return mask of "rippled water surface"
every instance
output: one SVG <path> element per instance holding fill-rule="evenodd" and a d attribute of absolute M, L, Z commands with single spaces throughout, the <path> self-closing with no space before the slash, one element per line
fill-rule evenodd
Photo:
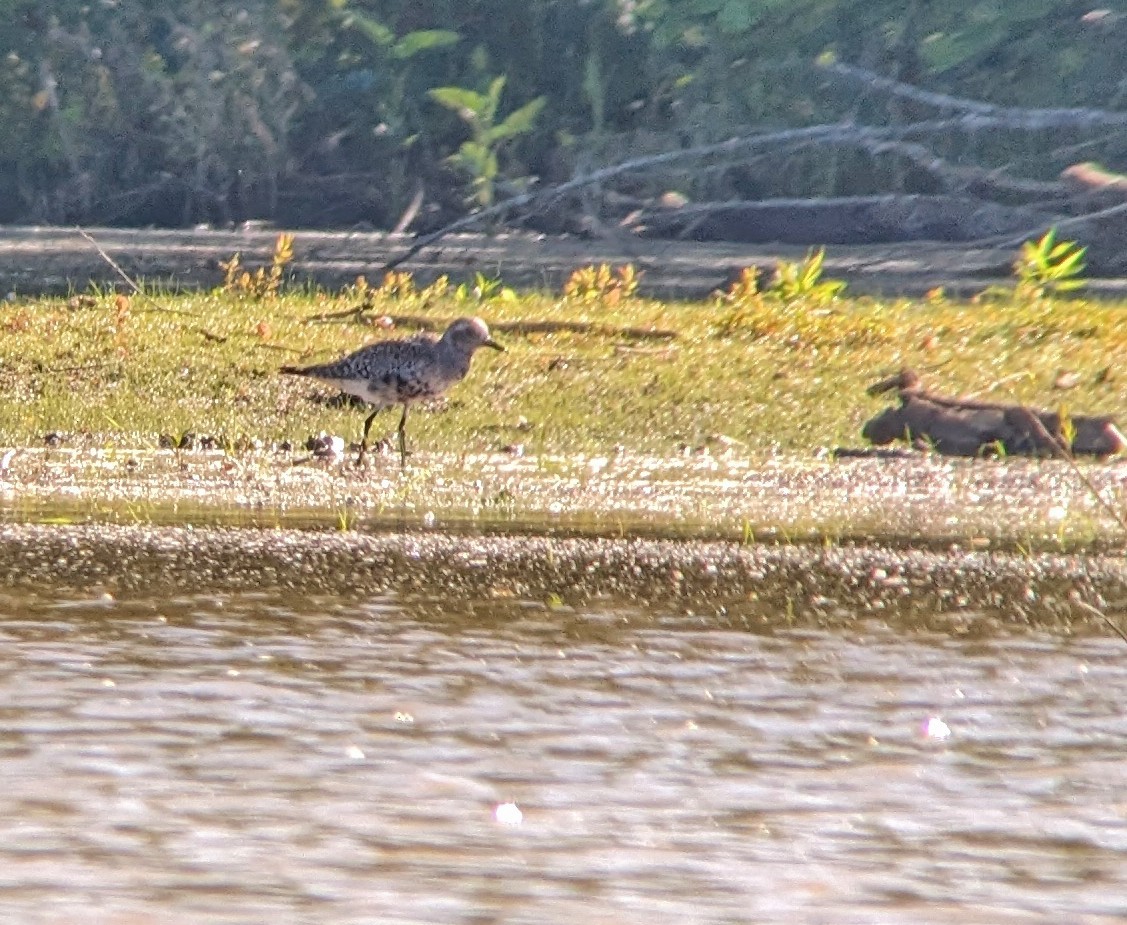
<path fill-rule="evenodd" d="M 637 610 L 615 605 L 576 612 L 517 601 L 287 599 L 268 595 L 81 601 L 46 596 L 0 598 L 0 920 L 25 923 L 647 923 L 1118 922 L 1127 917 L 1127 653 L 1123 640 L 1018 629 L 955 636 L 872 622 L 852 631 L 822 631 Z"/>

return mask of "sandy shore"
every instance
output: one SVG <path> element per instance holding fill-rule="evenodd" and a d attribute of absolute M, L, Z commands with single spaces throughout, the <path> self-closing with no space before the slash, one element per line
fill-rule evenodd
<path fill-rule="evenodd" d="M 18 449 L 2 456 L 0 501 L 8 522 L 0 531 L 0 583 L 15 586 L 66 586 L 94 593 L 286 588 L 301 593 L 458 593 L 477 597 L 510 596 L 571 604 L 606 595 L 622 601 L 661 601 L 754 619 L 757 614 L 785 612 L 820 622 L 907 611 L 927 620 L 995 618 L 1038 620 L 1090 619 L 1089 606 L 1115 611 L 1127 602 L 1127 566 L 1121 525 L 1100 511 L 1089 487 L 1061 462 L 973 462 L 941 459 L 760 461 L 698 454 L 682 459 L 416 456 L 404 472 L 388 457 L 359 472 L 349 462 L 295 461 L 291 454 L 104 450 Z M 1122 511 L 1127 463 L 1085 467 L 1083 471 Z"/>

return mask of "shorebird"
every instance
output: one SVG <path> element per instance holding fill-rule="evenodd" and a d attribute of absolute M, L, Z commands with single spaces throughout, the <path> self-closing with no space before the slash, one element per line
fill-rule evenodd
<path fill-rule="evenodd" d="M 500 351 L 505 349 L 493 340 L 485 322 L 478 318 L 459 318 L 450 325 L 439 340 L 426 333 L 409 339 L 377 342 L 333 362 L 303 367 L 284 366 L 281 373 L 315 378 L 377 407 L 365 420 L 357 465 L 362 465 L 365 456 L 370 428 L 376 416 L 385 408 L 400 404 L 404 407 L 397 429 L 401 466 L 405 466 L 407 455 L 405 429 L 409 405 L 439 396 L 467 375 L 475 351 L 482 346 Z"/>

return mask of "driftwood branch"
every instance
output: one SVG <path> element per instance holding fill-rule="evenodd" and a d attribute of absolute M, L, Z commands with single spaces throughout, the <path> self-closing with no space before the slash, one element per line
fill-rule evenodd
<path fill-rule="evenodd" d="M 1127 452 L 1127 439 L 1110 416 L 1074 415 L 1066 419 L 1058 412 L 1036 409 L 1025 405 L 1001 403 L 944 396 L 923 389 L 919 377 L 913 370 L 906 369 L 876 383 L 867 390 L 869 395 L 876 396 L 895 390 L 900 406 L 887 408 L 864 425 L 861 435 L 879 446 L 901 438 L 915 445 L 928 446 L 941 454 L 973 457 L 1000 452 L 1008 455 L 1050 456 L 1072 461 L 1077 454 L 1107 457 Z"/>
<path fill-rule="evenodd" d="M 924 90 L 852 65 L 834 61 L 819 64 L 820 68 L 835 75 L 893 95 L 947 111 L 961 112 L 966 116 L 989 121 L 1004 127 L 1037 130 L 1052 128 L 1127 125 L 1127 112 L 1087 108 L 1020 108 L 1001 106 Z"/>
<path fill-rule="evenodd" d="M 1107 208 L 1077 216 L 1041 224 L 1031 228 L 1019 236 L 1009 237 L 999 240 L 990 241 L 991 246 L 1001 249 L 1011 249 L 1034 237 L 1039 237 L 1052 228 L 1059 232 L 1063 231 L 1067 232 L 1071 228 L 1082 228 L 1094 221 L 1107 219 L 1127 213 L 1127 203 L 1121 203 Z"/>
<path fill-rule="evenodd" d="M 985 191 L 1014 194 L 1041 199 L 1051 199 L 1070 196 L 1073 192 L 1063 181 L 1041 181 L 1010 176 L 1001 170 L 952 164 L 921 144 L 903 141 L 872 139 L 861 136 L 848 143 L 864 150 L 872 156 L 893 155 L 901 158 L 938 179 L 949 190 Z"/>
<path fill-rule="evenodd" d="M 629 225 L 652 236 L 755 243 L 777 243 L 866 244 L 912 240 L 976 241 L 1004 235 L 1014 235 L 1041 223 L 1060 225 L 1057 212 L 1020 206 L 1006 206 L 989 200 L 963 195 L 880 194 L 864 196 L 691 203 L 675 209 L 644 209 L 633 213 Z"/>
<path fill-rule="evenodd" d="M 711 144 L 633 159 L 579 176 L 558 185 L 518 195 L 492 206 L 469 214 L 431 233 L 418 238 L 405 252 L 384 264 L 381 273 L 392 270 L 448 235 L 469 229 L 486 221 L 498 219 L 516 210 L 525 210 L 533 215 L 570 194 L 624 175 L 723 156 L 740 157 L 769 148 L 799 144 L 816 145 L 872 144 L 901 140 L 920 135 L 940 135 L 960 128 L 967 131 L 984 131 L 1001 126 L 997 120 L 975 115 L 958 117 L 885 127 L 860 126 L 844 123 L 834 123 L 770 132 L 754 133 Z"/>

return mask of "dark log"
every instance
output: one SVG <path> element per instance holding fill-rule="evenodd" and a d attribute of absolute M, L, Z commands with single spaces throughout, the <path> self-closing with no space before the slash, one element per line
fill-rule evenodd
<path fill-rule="evenodd" d="M 1127 451 L 1127 439 L 1110 416 L 1075 415 L 1064 417 L 1056 412 L 1034 409 L 1024 405 L 995 403 L 938 396 L 922 389 L 918 374 L 906 368 L 896 375 L 880 381 L 869 388 L 869 395 L 881 394 L 896 389 L 900 403 L 899 407 L 887 408 L 864 425 L 862 435 L 874 445 L 883 445 L 902 439 L 917 447 L 928 447 L 942 454 L 960 456 L 1008 455 L 1051 456 L 1085 455 L 1107 457 Z"/>
<path fill-rule="evenodd" d="M 918 240 L 965 242 L 1024 232 L 1028 228 L 1054 222 L 1053 214 L 1024 207 L 1010 207 L 966 196 L 934 195 L 878 195 L 819 199 L 787 199 L 693 204 L 680 209 L 651 211 L 639 219 L 647 235 L 678 236 L 700 241 L 735 241 L 751 243 L 818 244 L 869 244 Z"/>
<path fill-rule="evenodd" d="M 943 455 L 971 457 L 994 454 L 1004 445 L 1004 440 L 1009 433 L 1003 412 L 999 410 L 960 410 L 947 408 L 917 396 L 905 395 L 899 407 L 887 408 L 864 425 L 861 435 L 875 445 L 885 445 L 901 439 L 918 448 L 929 448 Z"/>

